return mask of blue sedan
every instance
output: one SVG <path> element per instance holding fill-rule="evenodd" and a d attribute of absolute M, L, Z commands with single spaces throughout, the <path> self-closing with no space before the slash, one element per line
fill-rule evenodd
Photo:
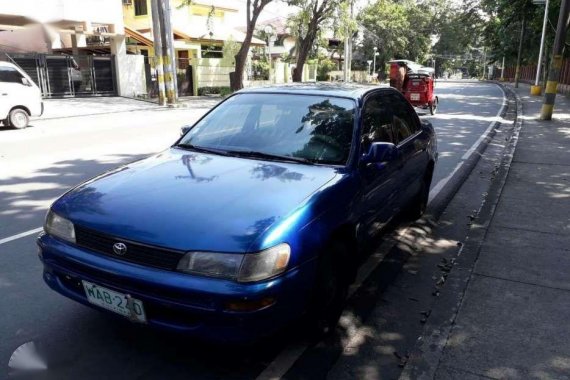
<path fill-rule="evenodd" d="M 354 279 L 366 245 L 400 211 L 417 218 L 425 211 L 437 153 L 436 136 L 430 123 L 422 121 L 400 93 L 390 88 L 349 85 L 338 86 L 315 84 L 241 90 L 228 98 L 195 123 L 172 147 L 154 156 L 111 170 L 70 190 L 53 203 L 47 215 L 43 234 L 38 238 L 39 255 L 44 265 L 44 281 L 55 291 L 78 302 L 144 324 L 165 328 L 218 342 L 247 342 L 267 336 L 295 321 L 302 320 L 311 331 L 321 334 L 332 330 L 339 319 L 350 284 Z"/>

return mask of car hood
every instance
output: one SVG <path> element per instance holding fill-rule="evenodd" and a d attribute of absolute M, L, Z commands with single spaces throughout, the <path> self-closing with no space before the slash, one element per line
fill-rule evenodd
<path fill-rule="evenodd" d="M 201 250 L 231 252 L 244 252 L 255 248 L 254 243 L 271 226 L 290 214 L 312 194 L 335 176 L 335 168 L 299 164 L 257 160 L 198 153 L 172 148 L 162 153 L 108 172 L 73 189 L 53 204 L 52 209 L 80 226 L 125 239 L 179 250 Z"/>

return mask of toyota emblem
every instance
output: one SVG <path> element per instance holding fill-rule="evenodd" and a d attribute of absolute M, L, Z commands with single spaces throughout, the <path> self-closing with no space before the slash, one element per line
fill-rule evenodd
<path fill-rule="evenodd" d="M 121 256 L 125 255 L 127 252 L 127 247 L 124 243 L 120 242 L 113 244 L 113 252 L 118 255 Z"/>

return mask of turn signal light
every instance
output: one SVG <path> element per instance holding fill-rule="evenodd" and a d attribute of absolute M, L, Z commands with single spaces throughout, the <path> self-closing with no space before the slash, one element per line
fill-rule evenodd
<path fill-rule="evenodd" d="M 272 297 L 265 297 L 265 298 L 254 300 L 238 300 L 229 302 L 225 304 L 225 308 L 227 311 L 240 312 L 250 312 L 260 310 L 270 306 L 275 303 L 275 299 Z"/>

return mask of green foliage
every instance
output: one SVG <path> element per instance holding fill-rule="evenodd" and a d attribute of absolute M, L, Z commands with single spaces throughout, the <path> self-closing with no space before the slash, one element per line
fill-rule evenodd
<path fill-rule="evenodd" d="M 526 21 L 525 34 L 522 55 L 522 64 L 535 64 L 538 57 L 539 47 L 542 30 L 542 24 L 544 13 L 544 5 L 534 5 L 531 0 L 481 0 L 481 7 L 490 17 L 484 28 L 484 41 L 492 57 L 496 60 L 500 60 L 504 54 L 508 65 L 514 65 L 516 61 L 523 17 Z M 548 17 L 550 22 L 547 27 L 546 42 L 547 51 L 552 45 L 560 7 L 560 0 L 550 0 Z"/>
<path fill-rule="evenodd" d="M 259 80 L 268 80 L 269 78 L 269 72 L 270 68 L 269 63 L 267 60 L 254 60 L 251 64 L 252 66 L 253 78 Z"/>
<path fill-rule="evenodd" d="M 364 40 L 360 50 L 362 62 L 373 58 L 373 47 L 378 48 L 377 65 L 381 67 L 386 62 L 392 59 L 409 59 L 419 61 L 425 60 L 430 52 L 431 42 L 431 35 L 437 31 L 433 1 L 398 0 L 378 0 L 364 8 L 358 16 L 358 21 L 364 28 Z"/>
<path fill-rule="evenodd" d="M 337 69 L 337 63 L 336 63 L 331 60 L 327 58 L 326 58 L 324 59 L 323 59 L 318 62 L 317 71 L 317 81 L 324 81 L 328 80 L 328 73 Z"/>
<path fill-rule="evenodd" d="M 298 44 L 296 68 L 293 73 L 293 81 L 300 81 L 302 77 L 302 73 L 303 67 L 307 58 L 315 58 L 318 53 L 319 47 L 324 45 L 325 41 L 323 31 L 332 26 L 336 10 L 343 7 L 340 6 L 347 0 L 287 0 L 288 4 L 299 8 L 298 12 L 289 18 L 288 23 L 292 33 L 297 39 Z"/>
<path fill-rule="evenodd" d="M 202 87 L 198 88 L 198 96 L 217 95 L 226 96 L 232 93 L 230 87 L 224 86 L 212 86 L 210 87 Z"/>
<path fill-rule="evenodd" d="M 241 46 L 241 44 L 237 42 L 230 38 L 229 40 L 224 41 L 223 50 L 223 57 L 222 64 L 224 65 L 228 65 L 233 66 L 235 63 L 235 56 L 239 50 Z"/>

